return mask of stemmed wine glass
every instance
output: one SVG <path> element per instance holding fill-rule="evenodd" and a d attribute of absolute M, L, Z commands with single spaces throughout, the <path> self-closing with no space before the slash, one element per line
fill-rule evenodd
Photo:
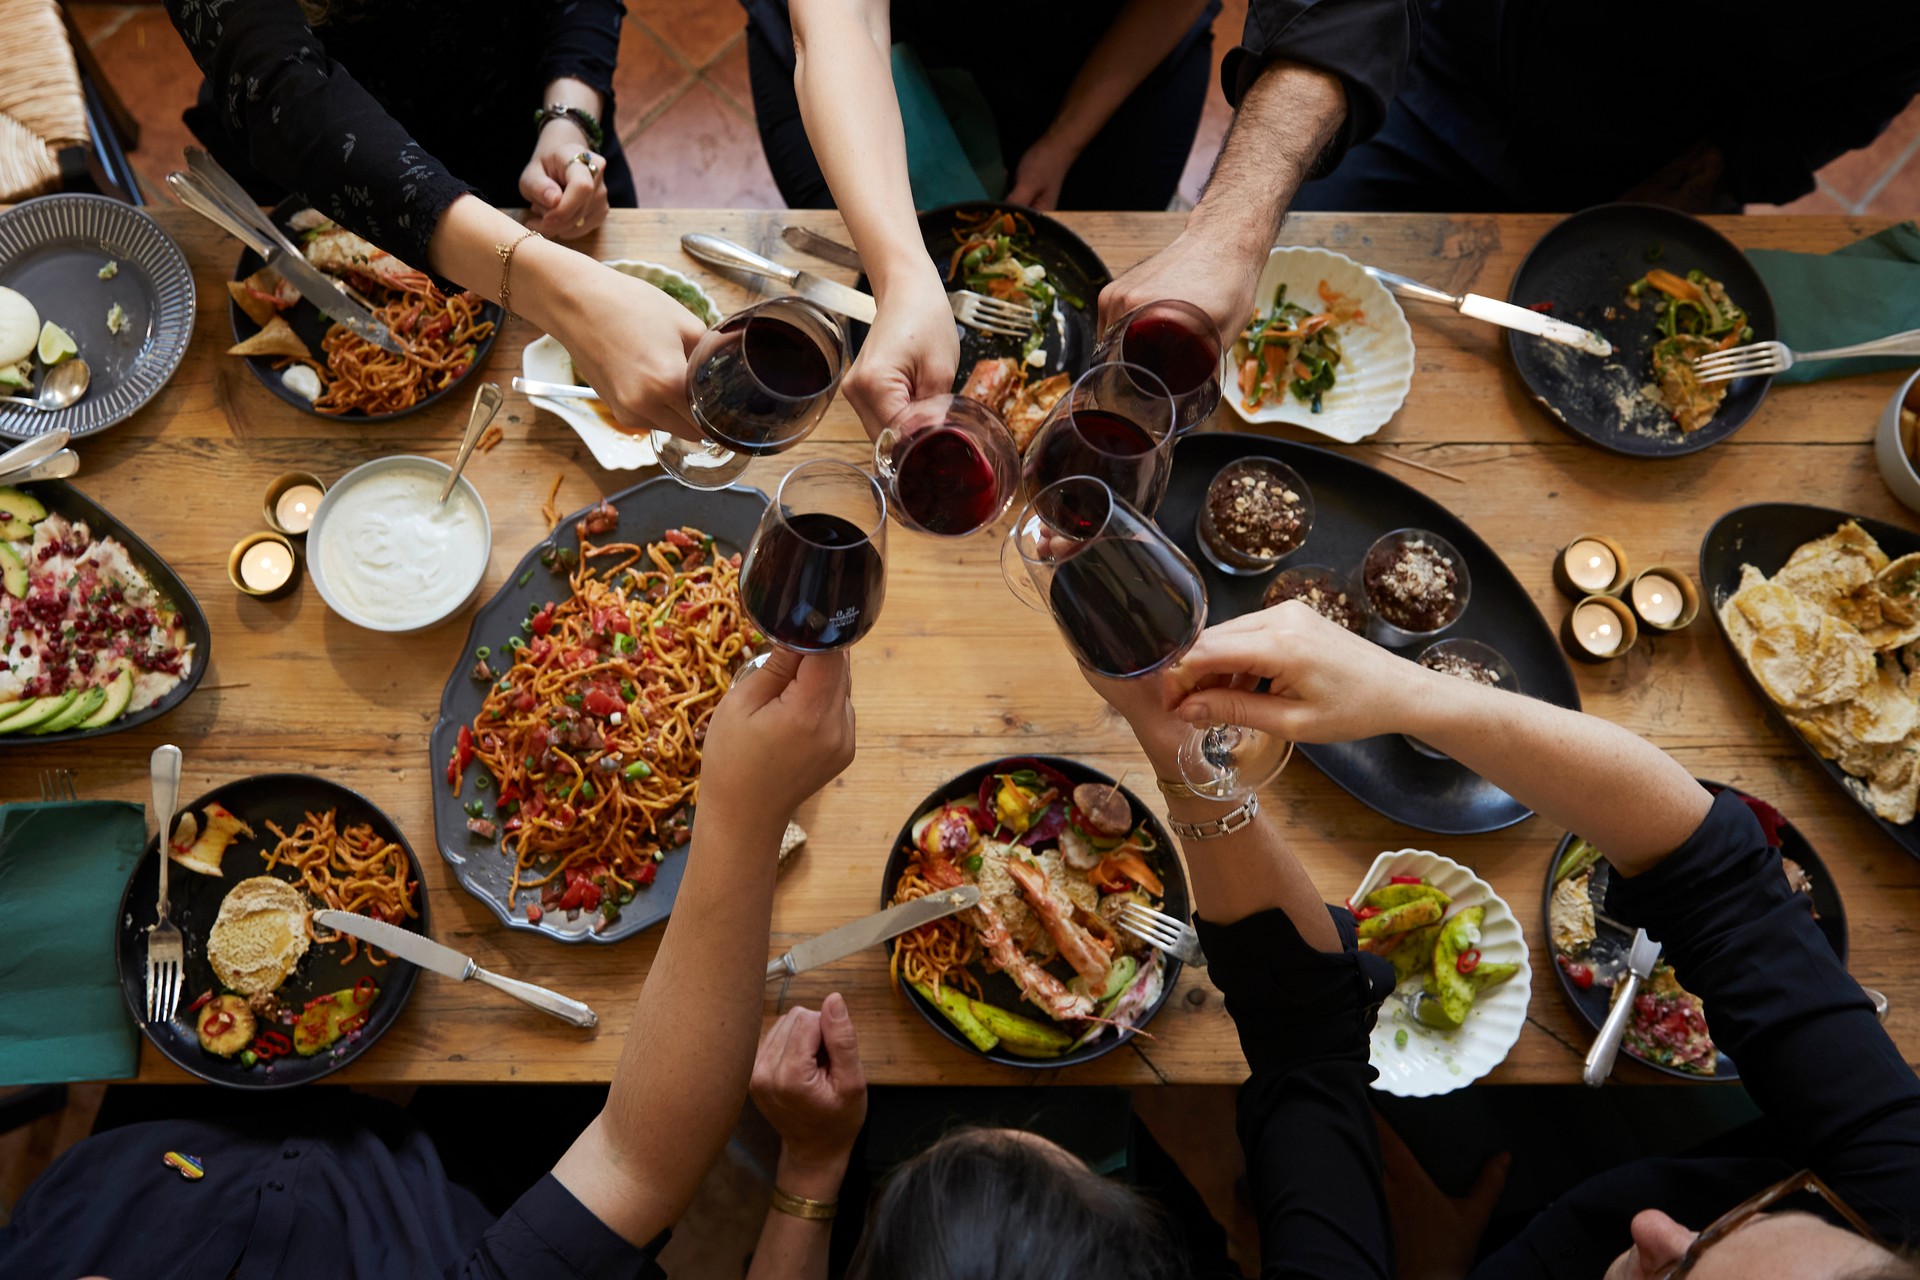
<path fill-rule="evenodd" d="M 1002 515 L 1015 497 L 1019 482 L 1020 453 L 1003 419 L 988 406 L 958 395 L 946 394 L 915 401 L 896 415 L 874 442 L 874 463 L 894 519 L 918 531 L 945 537 L 967 536 L 989 526 Z"/>
<path fill-rule="evenodd" d="M 1157 374 L 1142 366 L 1109 361 L 1091 366 L 1053 406 L 1026 449 L 1022 481 L 1029 499 L 1053 482 L 1074 475 L 1092 476 L 1105 482 L 1119 497 L 1138 510 L 1152 514 L 1164 496 L 1170 474 L 1176 423 L 1174 401 Z"/>
<path fill-rule="evenodd" d="M 782 452 L 808 435 L 828 409 L 850 359 L 846 331 L 837 319 L 803 298 L 782 297 L 760 302 L 730 316 L 704 334 L 690 356 L 686 384 L 692 415 L 707 439 L 693 443 L 659 430 L 651 438 L 663 469 L 681 483 L 698 489 L 717 489 L 732 483 L 754 456 Z"/>
<path fill-rule="evenodd" d="M 1222 394 L 1225 349 L 1220 333 L 1207 313 L 1185 300 L 1169 299 L 1146 303 L 1121 317 L 1102 336 L 1092 355 L 1093 362 L 1120 362 L 1143 367 L 1157 375 L 1174 401 L 1175 412 L 1174 435 L 1182 435 L 1210 417 L 1218 405 Z"/>
<path fill-rule="evenodd" d="M 1207 603 L 1203 581 L 1191 562 L 1153 523 L 1096 478 L 1082 476 L 1056 481 L 1031 499 L 1016 517 L 1013 535 L 1031 590 L 1015 590 L 1029 606 L 1047 609 L 1081 665 L 1095 674 L 1112 679 L 1137 679 L 1160 671 L 1189 651 L 1205 627 Z M 1291 756 L 1292 743 L 1246 726 L 1217 725 L 1193 729 L 1177 754 L 1182 776 L 1193 790 L 1212 799 L 1239 800 L 1279 773 Z"/>
<path fill-rule="evenodd" d="M 755 626 L 775 644 L 802 653 L 829 652 L 855 643 L 877 622 L 885 592 L 884 558 L 886 501 L 875 478 L 851 464 L 817 459 L 796 466 L 786 474 L 758 524 L 741 569 L 740 590 L 743 607 Z"/>

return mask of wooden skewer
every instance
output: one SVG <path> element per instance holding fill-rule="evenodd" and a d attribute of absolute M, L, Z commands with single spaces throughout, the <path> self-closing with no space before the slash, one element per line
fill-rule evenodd
<path fill-rule="evenodd" d="M 1426 472 L 1459 483 L 1466 483 L 1465 477 L 1419 461 L 1382 450 L 1379 455 L 1385 459 Z"/>

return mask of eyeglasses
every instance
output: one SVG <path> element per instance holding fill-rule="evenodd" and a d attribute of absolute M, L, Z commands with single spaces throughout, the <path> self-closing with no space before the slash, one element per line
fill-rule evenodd
<path fill-rule="evenodd" d="M 1815 1194 L 1839 1215 L 1853 1231 L 1874 1245 L 1885 1248 L 1885 1244 L 1870 1226 L 1812 1171 L 1803 1170 L 1764 1190 L 1722 1215 L 1699 1233 L 1676 1262 L 1655 1275 L 1651 1280 L 1682 1280 L 1710 1247 L 1783 1199 L 1804 1192 Z"/>

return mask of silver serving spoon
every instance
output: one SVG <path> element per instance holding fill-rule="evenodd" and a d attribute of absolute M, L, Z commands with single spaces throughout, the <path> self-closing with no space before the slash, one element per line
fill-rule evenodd
<path fill-rule="evenodd" d="M 39 461 L 30 463 L 23 468 L 0 471 L 0 479 L 9 484 L 23 484 L 45 479 L 64 479 L 75 475 L 80 468 L 79 456 L 73 450 L 59 450 L 50 456 Z"/>
<path fill-rule="evenodd" d="M 504 393 L 498 383 L 484 382 L 477 388 L 468 425 L 449 475 L 436 505 L 444 504 L 452 492 L 480 437 L 492 422 L 504 401 Z"/>
<path fill-rule="evenodd" d="M 41 411 L 50 412 L 67 408 L 79 400 L 87 390 L 90 379 L 90 369 L 83 359 L 72 357 L 56 366 L 43 378 L 37 397 L 9 396 L 0 397 L 0 402 L 24 405 Z"/>
<path fill-rule="evenodd" d="M 10 475 L 27 469 L 56 453 L 66 448 L 72 436 L 68 428 L 58 427 L 14 447 L 0 454 L 0 476 Z"/>

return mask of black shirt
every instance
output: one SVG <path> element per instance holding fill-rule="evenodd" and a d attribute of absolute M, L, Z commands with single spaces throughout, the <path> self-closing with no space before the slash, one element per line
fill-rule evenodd
<path fill-rule="evenodd" d="M 1795 1168 L 1811 1167 L 1889 1243 L 1920 1242 L 1920 1083 L 1815 925 L 1806 896 L 1793 893 L 1756 819 L 1735 794 L 1721 793 L 1694 835 L 1653 871 L 1611 881 L 1609 912 L 1663 940 L 1667 957 L 1704 1004 L 1716 1043 L 1739 1064 L 1743 1083 L 1781 1136 L 1780 1150 L 1765 1159 L 1675 1159 L 1639 1161 L 1579 1185 L 1535 1217 L 1522 1234 L 1475 1269 L 1474 1280 L 1514 1277 L 1595 1277 L 1628 1245 L 1631 1215 L 1657 1206 L 1695 1229 Z M 1268 911 L 1224 927 L 1197 922 L 1212 977 L 1225 995 L 1252 1073 L 1239 1098 L 1239 1125 L 1262 1236 L 1263 1275 L 1338 1278 L 1392 1276 L 1391 1236 L 1382 1190 L 1382 1168 L 1369 1100 L 1368 1034 L 1374 1006 L 1392 990 L 1385 962 L 1355 950 L 1351 916 L 1333 908 L 1346 950 L 1332 955 L 1308 948 L 1283 912 Z"/>

